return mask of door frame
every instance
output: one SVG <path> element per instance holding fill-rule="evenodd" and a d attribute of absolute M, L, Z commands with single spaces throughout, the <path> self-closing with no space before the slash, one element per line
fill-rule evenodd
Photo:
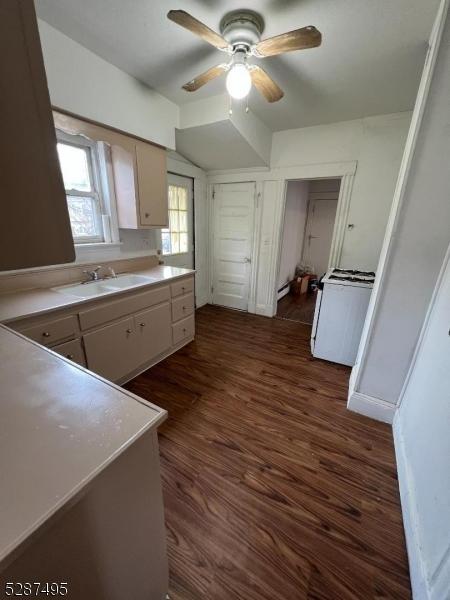
<path fill-rule="evenodd" d="M 256 200 L 254 252 L 252 264 L 252 272 L 254 280 L 252 284 L 252 301 L 247 312 L 273 317 L 277 309 L 277 278 L 280 265 L 287 182 L 291 180 L 308 179 L 341 179 L 341 184 L 330 259 L 338 266 L 342 252 L 354 180 L 359 161 L 344 161 L 339 162 L 294 165 L 286 167 L 268 168 L 250 168 L 208 173 L 208 205 L 211 213 L 212 207 L 212 192 L 214 185 L 225 183 L 256 182 Z M 272 201 L 275 202 L 273 232 L 273 241 L 267 249 L 268 258 L 267 287 L 263 297 L 257 298 L 259 263 L 260 259 L 261 227 L 264 205 L 266 201 L 266 184 L 275 184 L 276 191 Z M 211 262 L 209 262 L 209 302 L 211 302 Z M 211 238 L 209 238 L 209 254 L 211 257 Z M 211 232 L 211 219 L 208 227 Z"/>
<path fill-rule="evenodd" d="M 286 205 L 287 189 L 289 181 L 310 181 L 328 179 L 340 179 L 340 188 L 337 203 L 335 221 L 333 229 L 330 253 L 328 263 L 328 269 L 332 266 L 339 266 L 343 247 L 352 192 L 354 178 L 356 170 L 356 163 L 354 163 L 354 169 L 340 175 L 335 175 L 334 168 L 329 171 L 333 174 L 308 177 L 291 177 L 283 181 L 283 194 L 277 255 L 276 268 L 275 287 L 277 288 L 281 263 L 281 258 L 284 230 L 284 224 Z M 278 301 L 277 298 L 278 289 L 273 290 L 272 316 L 276 315 Z M 323 171 L 327 169 L 327 165 L 323 165 Z"/>
<path fill-rule="evenodd" d="M 257 223 L 258 215 L 258 201 L 257 182 L 252 179 L 247 180 L 231 181 L 210 184 L 208 196 L 209 209 L 208 213 L 209 247 L 209 303 L 213 304 L 214 259 L 214 227 L 216 214 L 215 211 L 215 186 L 226 184 L 246 183 L 250 184 L 254 184 L 253 207 L 253 228 L 251 248 L 251 263 L 249 282 L 249 291 L 247 312 L 254 313 L 254 300 L 256 287 L 257 249 L 258 232 L 259 228 Z"/>

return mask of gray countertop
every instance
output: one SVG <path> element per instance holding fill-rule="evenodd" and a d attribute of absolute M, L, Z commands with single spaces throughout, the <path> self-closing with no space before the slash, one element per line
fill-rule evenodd
<path fill-rule="evenodd" d="M 153 278 L 153 281 L 140 285 L 102 295 L 98 297 L 82 298 L 50 289 L 36 289 L 0 294 L 0 322 L 6 323 L 25 316 L 36 316 L 62 308 L 80 305 L 113 296 L 140 289 L 170 281 L 191 274 L 195 274 L 194 270 L 163 265 L 144 270 L 133 271 L 133 274 L 146 275 Z"/>
<path fill-rule="evenodd" d="M 65 359 L 47 349 L 0 325 L 0 471 L 1 475 L 0 498 L 0 563 L 26 539 L 72 498 L 94 477 L 145 431 L 156 426 L 166 418 L 166 412 Z"/>

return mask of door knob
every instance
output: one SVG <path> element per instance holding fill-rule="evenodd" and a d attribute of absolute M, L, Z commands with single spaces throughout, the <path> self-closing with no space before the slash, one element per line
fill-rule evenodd
<path fill-rule="evenodd" d="M 251 263 L 251 258 L 247 257 L 245 257 L 244 260 L 245 263 Z"/>
<path fill-rule="evenodd" d="M 145 323 L 141 322 L 143 323 L 140 323 L 140 327 L 145 327 Z"/>
<path fill-rule="evenodd" d="M 129 334 L 133 333 L 132 332 L 132 329 L 128 329 L 130 328 L 126 329 L 126 333 Z"/>

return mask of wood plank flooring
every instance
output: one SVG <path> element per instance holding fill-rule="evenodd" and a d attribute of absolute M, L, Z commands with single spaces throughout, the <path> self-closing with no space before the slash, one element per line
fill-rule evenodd
<path fill-rule="evenodd" d="M 309 292 L 301 295 L 296 295 L 289 293 L 278 301 L 276 317 L 289 320 L 312 325 L 313 321 L 316 299 L 316 292 Z"/>
<path fill-rule="evenodd" d="M 127 384 L 127 388 L 169 410 L 169 419 L 159 432 L 167 529 L 172 600 L 357 600 L 382 599 L 403 600 L 411 596 L 390 427 L 346 411 L 347 368 L 311 358 L 309 350 L 309 326 L 207 306 L 197 311 L 197 340 Z"/>

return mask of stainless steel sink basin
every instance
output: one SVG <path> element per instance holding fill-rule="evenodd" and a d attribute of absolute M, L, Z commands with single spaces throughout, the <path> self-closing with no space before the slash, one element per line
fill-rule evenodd
<path fill-rule="evenodd" d="M 119 291 L 151 283 L 157 279 L 140 275 L 129 274 L 124 275 L 119 275 L 118 277 L 104 280 L 56 287 L 51 289 L 58 292 L 81 298 L 94 298 L 102 295 Z"/>

